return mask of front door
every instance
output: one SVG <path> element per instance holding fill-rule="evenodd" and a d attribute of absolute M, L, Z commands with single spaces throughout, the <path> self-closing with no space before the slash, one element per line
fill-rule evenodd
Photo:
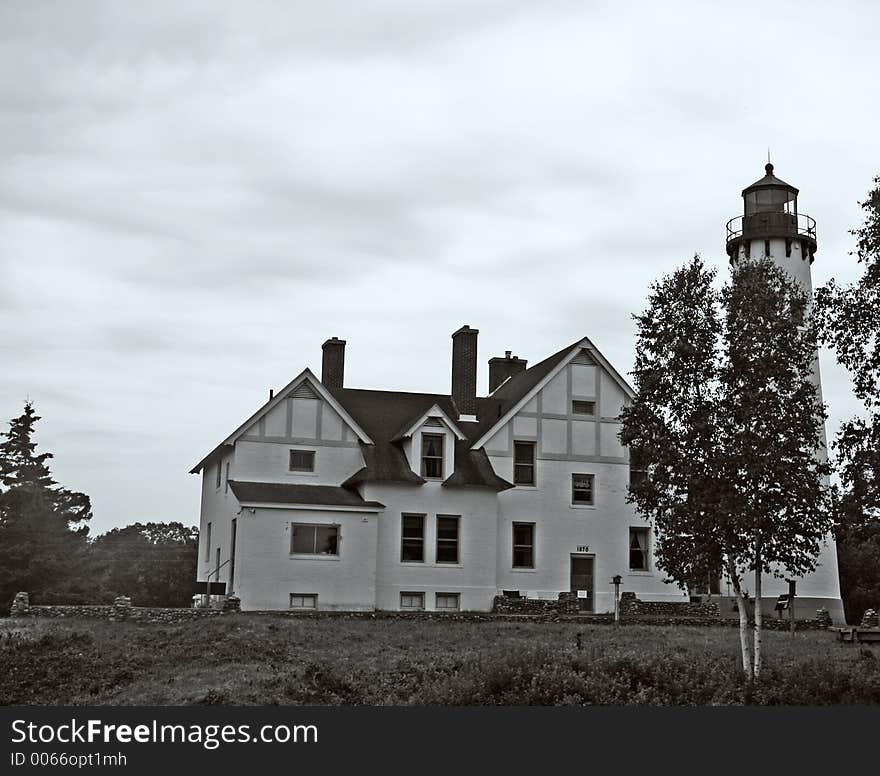
<path fill-rule="evenodd" d="M 571 555 L 571 592 L 578 595 L 579 609 L 584 612 L 592 612 L 594 604 L 593 600 L 594 574 L 594 558 Z"/>

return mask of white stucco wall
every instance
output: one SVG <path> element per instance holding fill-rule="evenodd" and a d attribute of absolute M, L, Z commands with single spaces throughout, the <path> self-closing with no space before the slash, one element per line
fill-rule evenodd
<path fill-rule="evenodd" d="M 245 509 L 238 518 L 236 564 L 237 591 L 241 598 L 243 609 L 288 609 L 290 593 L 318 593 L 318 609 L 373 610 L 375 599 L 377 516 L 369 513 L 263 508 Z M 335 555 L 291 555 L 291 526 L 292 522 L 339 526 L 339 554 Z"/>
<path fill-rule="evenodd" d="M 434 610 L 434 597 L 437 592 L 459 593 L 461 610 L 489 610 L 497 588 L 495 577 L 497 538 L 497 501 L 495 492 L 486 488 L 446 488 L 437 482 L 429 482 L 421 486 L 373 483 L 363 486 L 364 497 L 384 504 L 386 508 L 379 518 L 377 560 L 376 605 L 379 609 L 390 610 L 400 609 L 400 592 L 425 592 L 425 610 Z M 401 529 L 403 513 L 425 514 L 425 561 L 420 563 L 401 562 Z M 436 564 L 436 518 L 438 514 L 459 516 L 459 564 Z"/>

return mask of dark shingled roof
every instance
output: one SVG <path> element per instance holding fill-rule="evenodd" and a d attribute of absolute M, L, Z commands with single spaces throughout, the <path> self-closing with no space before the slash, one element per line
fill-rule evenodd
<path fill-rule="evenodd" d="M 243 503 L 308 504 L 334 506 L 384 508 L 383 504 L 363 500 L 357 493 L 339 486 L 334 486 L 234 481 L 230 480 L 229 484 L 236 498 Z"/>
<path fill-rule="evenodd" d="M 421 484 L 426 480 L 413 472 L 409 465 L 400 442 L 392 441 L 397 435 L 436 404 L 454 421 L 460 416 L 450 395 L 351 389 L 333 389 L 331 393 L 372 439 L 375 445 L 360 445 L 366 465 L 342 485 L 350 488 L 362 483 L 379 481 Z M 468 436 L 466 440 L 457 442 L 455 452 L 455 473 L 443 483 L 449 486 L 478 486 L 501 490 L 513 486 L 496 476 L 484 452 L 468 449 L 475 439 L 474 432 L 480 427 L 481 423 L 460 423 L 460 430 Z M 481 402 L 487 401 L 478 399 L 478 410 Z M 499 416 L 494 415 L 492 422 Z"/>

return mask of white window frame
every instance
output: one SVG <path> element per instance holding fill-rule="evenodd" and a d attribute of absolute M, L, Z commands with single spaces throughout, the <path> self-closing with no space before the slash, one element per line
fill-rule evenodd
<path fill-rule="evenodd" d="M 460 606 L 460 593 L 436 592 L 435 595 L 435 611 L 461 611 Z M 440 603 L 441 599 L 447 599 L 454 600 L 454 606 L 441 606 Z"/>
<path fill-rule="evenodd" d="M 326 558 L 337 558 L 340 556 L 341 534 L 341 525 L 332 523 L 318 523 L 291 521 L 290 526 L 290 539 L 289 554 L 293 557 Z M 329 553 L 317 552 L 317 528 L 333 528 L 336 532 L 336 553 Z M 312 552 L 294 551 L 294 534 L 296 528 L 310 528 L 315 529 L 314 534 L 313 546 L 316 550 Z"/>
<path fill-rule="evenodd" d="M 461 519 L 460 515 L 445 514 L 436 514 L 435 549 L 435 563 L 442 565 L 459 565 L 461 561 Z M 456 556 L 454 561 L 440 560 L 440 553 L 441 543 L 445 548 L 452 544 L 453 540 L 449 539 L 441 539 L 440 534 L 440 519 L 453 520 L 456 526 L 456 536 L 454 542 Z"/>
<path fill-rule="evenodd" d="M 403 611 L 425 611 L 425 593 L 417 591 L 401 591 L 400 596 L 400 609 Z M 421 601 L 420 605 L 405 605 L 413 603 L 411 601 Z"/>
<path fill-rule="evenodd" d="M 289 452 L 288 467 L 288 471 L 298 473 L 314 473 L 316 461 L 316 451 L 298 448 L 291 448 Z M 311 468 L 294 467 L 293 462 L 294 454 L 308 454 L 311 458 Z"/>
<path fill-rule="evenodd" d="M 292 609 L 315 610 L 318 608 L 318 593 L 289 593 L 289 608 Z M 311 599 L 312 604 L 308 605 L 305 603 L 306 599 Z M 300 603 L 297 605 L 294 604 L 295 599 L 300 599 Z"/>
<path fill-rule="evenodd" d="M 628 557 L 628 565 L 630 573 L 637 574 L 651 573 L 651 530 L 649 527 L 637 526 L 630 526 L 628 532 L 628 541 L 627 545 Z M 636 568 L 631 565 L 631 557 L 629 553 L 633 551 L 631 548 L 632 539 L 634 532 L 641 532 L 645 537 L 645 549 L 642 551 L 644 556 L 644 566 L 641 568 Z"/>
<path fill-rule="evenodd" d="M 534 440 L 525 440 L 521 439 L 513 441 L 513 484 L 518 487 L 537 487 L 537 442 Z M 531 463 L 517 462 L 516 457 L 516 445 L 530 445 L 532 453 Z M 517 481 L 517 466 L 531 466 L 531 481 L 527 482 L 521 482 Z"/>
<path fill-rule="evenodd" d="M 571 506 L 578 508 L 588 508 L 596 506 L 596 495 L 597 479 L 595 474 L 586 472 L 574 472 L 571 476 L 571 492 L 570 496 L 571 502 Z M 576 489 L 575 486 L 575 477 L 586 477 L 590 478 L 591 485 L 590 490 L 591 499 L 589 501 L 577 500 L 575 498 Z"/>
<path fill-rule="evenodd" d="M 511 525 L 511 547 L 512 551 L 511 562 L 512 569 L 517 570 L 534 570 L 536 567 L 536 522 L 514 521 Z M 522 548 L 528 546 L 522 544 L 518 545 L 515 540 L 516 526 L 529 526 L 531 529 L 531 565 L 516 565 L 515 560 L 516 550 L 518 547 Z"/>
<path fill-rule="evenodd" d="M 400 528 L 400 553 L 399 558 L 401 563 L 408 564 L 424 564 L 426 561 L 426 549 L 427 515 L 423 513 L 417 513 L 406 512 L 401 513 Z M 419 518 L 421 521 L 421 547 L 422 551 L 420 560 L 404 559 L 404 543 L 407 541 L 413 542 L 415 537 L 404 537 L 404 525 L 406 518 Z"/>
<path fill-rule="evenodd" d="M 439 433 L 423 431 L 420 436 L 420 474 L 427 479 L 431 479 L 440 480 L 444 479 L 445 468 L 446 438 L 446 434 L 442 432 Z M 426 456 L 425 452 L 426 444 L 426 438 L 431 438 L 439 440 L 440 448 L 440 452 L 439 456 Z M 440 475 L 430 475 L 426 473 L 426 460 L 436 461 L 439 460 L 440 471 Z"/>

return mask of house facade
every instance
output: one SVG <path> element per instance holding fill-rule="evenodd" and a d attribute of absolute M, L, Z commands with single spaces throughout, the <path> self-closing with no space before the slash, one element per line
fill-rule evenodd
<path fill-rule="evenodd" d="M 631 469 L 627 451 L 619 442 L 619 411 L 632 399 L 632 389 L 587 337 L 572 343 L 532 367 L 509 353 L 489 361 L 489 396 L 477 396 L 477 330 L 464 326 L 452 335 L 451 393 L 443 395 L 354 389 L 344 383 L 345 341 L 333 338 L 324 343 L 321 380 L 306 368 L 198 463 L 192 471 L 203 476 L 198 580 L 222 583 L 223 592 L 237 594 L 244 609 L 488 611 L 499 593 L 556 599 L 561 591 L 577 592 L 583 611 L 613 611 L 612 576 L 621 575 L 624 588 L 647 600 L 688 600 L 685 591 L 665 582 L 652 557 L 652 527 L 625 501 Z"/>

